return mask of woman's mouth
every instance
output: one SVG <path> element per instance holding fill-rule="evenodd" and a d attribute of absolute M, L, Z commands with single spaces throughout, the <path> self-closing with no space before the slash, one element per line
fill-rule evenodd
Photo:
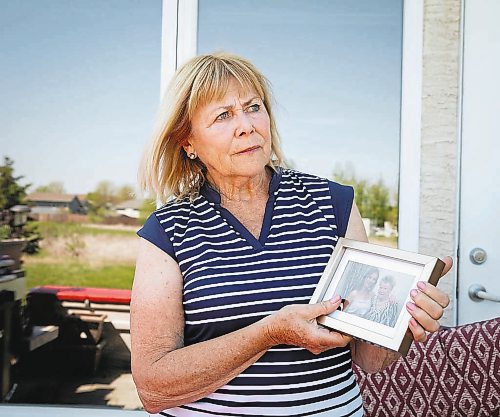
<path fill-rule="evenodd" d="M 238 155 L 250 153 L 260 148 L 260 146 L 254 146 L 247 148 L 239 152 L 237 152 Z"/>

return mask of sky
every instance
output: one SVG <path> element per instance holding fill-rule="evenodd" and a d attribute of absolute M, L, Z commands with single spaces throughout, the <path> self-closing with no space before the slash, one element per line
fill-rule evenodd
<path fill-rule="evenodd" d="M 93 190 L 99 181 L 106 180 L 118 185 L 136 185 L 138 163 L 144 146 L 150 139 L 159 102 L 161 45 L 161 0 L 1 0 L 0 8 L 0 157 L 8 156 L 14 160 L 15 173 L 35 187 L 54 181 L 61 181 L 69 193 L 85 193 Z M 199 0 L 198 53 L 204 53 L 222 49 L 250 58 L 271 82 L 275 96 L 277 122 L 286 156 L 298 170 L 329 177 L 336 166 L 352 165 L 358 176 L 373 181 L 382 178 L 391 188 L 398 188 L 402 0 L 316 0 L 312 2 L 290 0 L 256 1 Z"/>
<path fill-rule="evenodd" d="M 374 182 L 381 178 L 393 189 L 397 189 L 399 168 L 399 138 L 401 79 L 402 0 L 318 0 L 306 2 L 301 0 L 281 0 L 248 2 L 229 0 L 199 0 L 198 53 L 204 53 L 216 50 L 227 50 L 247 57 L 255 63 L 271 82 L 277 103 L 277 120 L 285 156 L 291 160 L 296 169 L 330 178 L 336 165 L 343 167 L 352 165 L 357 175 Z"/>
<path fill-rule="evenodd" d="M 161 0 L 75 0 L 2 0 L 0 6 L 0 156 L 8 155 L 14 160 L 16 173 L 35 186 L 61 180 L 69 193 L 85 193 L 94 189 L 99 180 L 107 180 L 117 184 L 136 184 L 138 161 L 145 143 L 149 140 L 159 100 L 161 45 Z"/>

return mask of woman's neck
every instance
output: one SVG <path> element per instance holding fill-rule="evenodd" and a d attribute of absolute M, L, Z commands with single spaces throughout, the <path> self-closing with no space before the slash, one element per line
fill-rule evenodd
<path fill-rule="evenodd" d="M 268 197 L 269 184 L 272 176 L 271 172 L 266 168 L 262 173 L 253 177 L 239 177 L 231 178 L 223 177 L 213 178 L 209 172 L 208 179 L 210 184 L 221 196 L 221 203 L 230 202 L 244 202 L 254 200 L 259 198 Z"/>
<path fill-rule="evenodd" d="M 388 296 L 384 296 L 380 297 L 378 294 L 376 299 L 378 304 L 383 304 L 388 302 L 389 301 L 389 297 Z"/>

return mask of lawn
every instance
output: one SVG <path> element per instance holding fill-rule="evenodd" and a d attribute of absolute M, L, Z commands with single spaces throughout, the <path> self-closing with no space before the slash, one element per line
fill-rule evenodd
<path fill-rule="evenodd" d="M 134 230 L 117 227 L 113 228 L 100 225 L 84 225 L 73 223 L 37 222 L 38 229 L 43 237 L 40 253 L 33 255 L 23 255 L 28 288 L 41 285 L 59 285 L 131 289 L 134 273 L 138 239 Z"/>
<path fill-rule="evenodd" d="M 41 235 L 45 238 L 67 237 L 75 234 L 80 235 L 103 235 L 126 236 L 135 236 L 135 231 L 130 228 L 124 229 L 113 229 L 102 225 L 94 224 L 84 224 L 64 222 L 35 222 L 37 221 L 30 223 L 37 227 Z"/>
<path fill-rule="evenodd" d="M 27 287 L 30 288 L 41 285 L 56 285 L 111 288 L 131 289 L 135 267 L 134 265 L 107 265 L 98 267 L 94 267 L 84 264 L 75 262 L 69 263 L 54 264 L 46 263 L 34 263 L 26 262 L 24 268 L 26 272 L 27 282 Z"/>
<path fill-rule="evenodd" d="M 393 248 L 397 248 L 398 246 L 398 242 L 397 237 L 390 237 L 374 236 L 370 236 L 369 238 L 369 242 L 372 243 L 376 244 Z"/>

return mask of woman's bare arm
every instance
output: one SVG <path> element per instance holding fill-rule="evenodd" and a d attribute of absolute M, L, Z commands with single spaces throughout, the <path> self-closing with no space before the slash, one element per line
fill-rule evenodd
<path fill-rule="evenodd" d="M 325 302 L 313 305 L 292 305 L 247 327 L 207 341 L 184 347 L 184 315 L 182 303 L 183 280 L 178 265 L 171 257 L 146 240 L 141 240 L 132 292 L 131 312 L 132 374 L 140 397 L 146 410 L 153 413 L 200 399 L 213 392 L 238 375 L 259 358 L 271 347 L 278 344 L 301 346 L 316 354 L 337 346 L 345 346 L 351 339 L 316 325 L 316 317 L 334 312 L 341 302 Z"/>

